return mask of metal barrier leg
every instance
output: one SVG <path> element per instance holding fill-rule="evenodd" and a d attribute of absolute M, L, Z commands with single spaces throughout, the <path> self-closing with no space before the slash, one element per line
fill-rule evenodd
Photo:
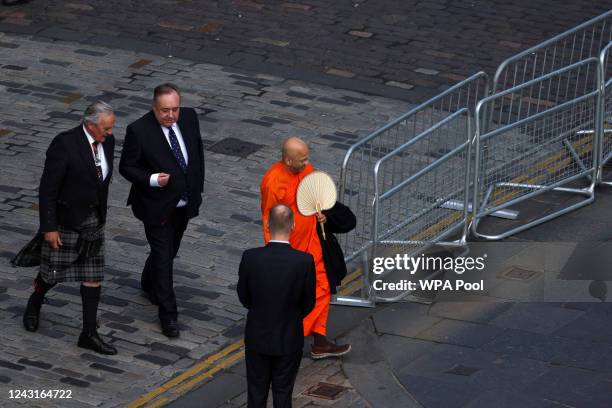
<path fill-rule="evenodd" d="M 584 164 L 581 159 L 579 155 L 571 144 L 567 139 L 563 139 L 563 144 L 570 154 L 574 160 L 580 167 L 584 172 L 588 171 L 587 167 Z M 588 177 L 592 182 L 592 176 L 589 175 Z M 591 133 L 589 134 L 595 133 L 592 131 L 587 131 Z M 577 132 L 580 133 L 582 132 Z"/>
<path fill-rule="evenodd" d="M 594 190 L 594 184 L 585 189 L 578 189 L 559 187 L 551 189 L 554 191 L 573 193 L 587 196 L 586 199 L 560 210 L 528 223 L 496 235 L 482 234 L 477 231 L 478 222 L 474 221 L 472 232 L 476 237 L 491 240 L 500 240 L 553 219 L 557 217 L 570 212 L 587 205 L 593 202 L 595 197 Z M 502 186 L 510 186 L 520 188 L 545 188 L 544 186 L 532 185 L 521 185 L 513 183 L 498 183 Z"/>
<path fill-rule="evenodd" d="M 494 212 L 490 215 L 494 217 L 513 220 L 517 219 L 519 212 L 514 210 L 503 209 L 505 210 L 499 210 Z M 460 211 L 464 210 L 464 204 L 457 200 L 448 200 L 440 206 L 443 208 L 452 209 Z M 471 213 L 473 205 L 469 202 L 467 211 Z"/>
<path fill-rule="evenodd" d="M 361 297 L 351 296 L 345 296 L 335 295 L 332 297 L 331 304 L 337 305 L 367 307 L 374 307 L 375 303 L 372 299 L 372 290 L 369 277 L 369 270 L 368 251 L 362 251 L 362 264 L 361 269 L 362 279 Z"/>

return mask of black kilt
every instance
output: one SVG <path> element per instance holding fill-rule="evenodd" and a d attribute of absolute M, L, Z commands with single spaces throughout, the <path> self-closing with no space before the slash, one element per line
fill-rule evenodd
<path fill-rule="evenodd" d="M 68 229 L 62 226 L 58 226 L 58 231 L 63 245 L 57 249 L 53 249 L 45 240 L 41 243 L 40 272 L 41 277 L 48 283 L 65 282 L 99 282 L 104 280 L 104 230 L 102 225 L 101 234 L 101 245 L 97 254 L 90 256 L 79 256 L 77 244 L 79 235 L 83 230 L 95 228 L 100 225 L 100 217 L 96 212 L 89 215 L 78 228 Z"/>

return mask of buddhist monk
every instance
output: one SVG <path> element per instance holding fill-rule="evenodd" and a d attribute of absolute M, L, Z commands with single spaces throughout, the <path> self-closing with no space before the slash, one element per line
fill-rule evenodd
<path fill-rule="evenodd" d="M 261 195 L 261 206 L 264 230 L 264 237 L 266 244 L 270 239 L 270 233 L 267 228 L 270 209 L 279 204 L 287 206 L 293 210 L 295 226 L 290 236 L 289 242 L 293 248 L 309 253 L 314 257 L 316 273 L 316 303 L 314 309 L 306 317 L 303 322 L 304 330 L 304 336 L 313 336 L 313 342 L 311 352 L 311 358 L 318 359 L 344 355 L 350 351 L 351 345 L 338 345 L 327 340 L 326 333 L 327 321 L 331 296 L 331 291 L 326 272 L 321 245 L 317 232 L 317 222 L 326 223 L 325 214 L 308 216 L 303 216 L 297 208 L 296 195 L 298 186 L 304 177 L 315 170 L 309 162 L 309 150 L 307 144 L 297 137 L 290 137 L 282 144 L 282 159 L 271 166 L 262 179 L 260 187 Z"/>

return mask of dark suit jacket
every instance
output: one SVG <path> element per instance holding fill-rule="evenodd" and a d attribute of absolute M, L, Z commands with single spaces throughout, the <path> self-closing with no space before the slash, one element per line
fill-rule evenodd
<path fill-rule="evenodd" d="M 45 164 L 39 188 L 40 233 L 58 230 L 58 224 L 67 227 L 75 227 L 82 223 L 93 209 L 98 207 L 102 223 L 106 221 L 108 190 L 113 168 L 115 138 L 111 136 L 106 138 L 103 144 L 104 154 L 109 167 L 109 172 L 106 179 L 102 182 L 98 179 L 91 147 L 81 125 L 63 133 L 61 133 L 53 139 L 47 151 Z"/>
<path fill-rule="evenodd" d="M 132 184 L 127 203 L 132 206 L 132 210 L 135 216 L 146 224 L 160 225 L 170 217 L 185 190 L 189 193 L 187 212 L 189 218 L 197 216 L 201 205 L 204 179 L 204 156 L 198 118 L 194 109 L 181 107 L 178 124 L 187 151 L 188 173 L 184 174 L 165 137 L 160 125 L 151 111 L 128 126 L 123 146 L 119 167 L 120 173 Z M 161 172 L 170 174 L 169 182 L 164 188 L 150 186 L 150 175 Z"/>
<path fill-rule="evenodd" d="M 303 318 L 315 307 L 316 285 L 314 259 L 310 254 L 293 249 L 289 244 L 271 242 L 265 247 L 250 249 L 244 252 L 240 264 L 237 290 L 240 301 L 248 310 L 245 334 L 245 347 L 263 354 L 274 355 L 284 355 L 301 351 L 303 347 Z"/>

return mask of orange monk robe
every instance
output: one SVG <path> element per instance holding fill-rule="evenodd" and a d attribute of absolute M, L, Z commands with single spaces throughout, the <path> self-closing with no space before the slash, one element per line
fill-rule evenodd
<path fill-rule="evenodd" d="M 280 161 L 271 166 L 264 176 L 260 184 L 261 198 L 261 206 L 263 221 L 265 242 L 269 242 L 270 236 L 267 228 L 270 208 L 282 203 L 293 210 L 295 227 L 290 236 L 290 244 L 295 249 L 310 253 L 314 257 L 316 273 L 316 303 L 314 309 L 304 319 L 304 336 L 308 336 L 314 333 L 325 335 L 331 294 L 324 263 L 322 250 L 316 228 L 317 221 L 316 216 L 302 216 L 297 207 L 296 196 L 298 186 L 303 178 L 315 169 L 309 163 L 301 173 L 295 174 L 286 169 L 284 164 Z"/>

